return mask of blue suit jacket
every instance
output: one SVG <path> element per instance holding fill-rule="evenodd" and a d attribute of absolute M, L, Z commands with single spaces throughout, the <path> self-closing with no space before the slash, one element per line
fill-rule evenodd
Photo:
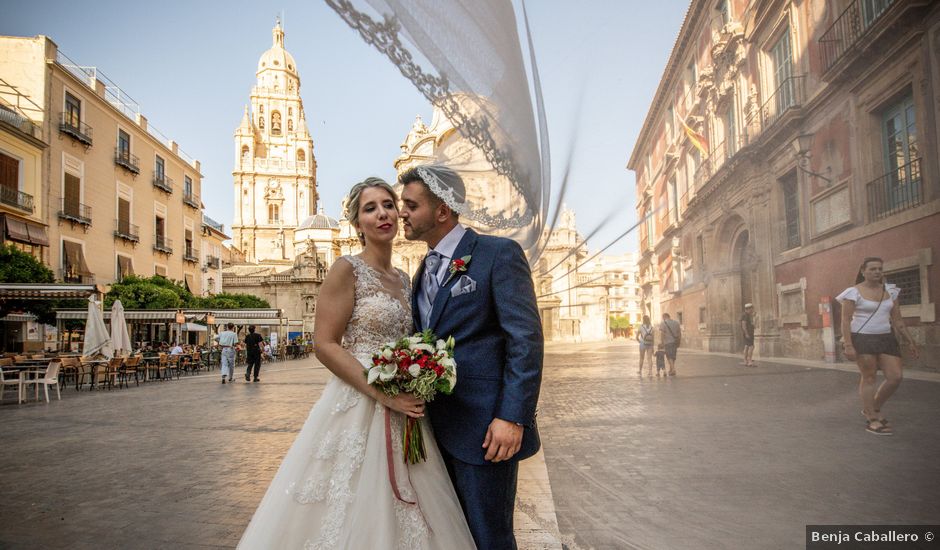
<path fill-rule="evenodd" d="M 424 266 L 419 267 L 413 286 L 412 307 L 415 326 L 421 329 L 431 328 L 439 338 L 454 337 L 457 381 L 453 395 L 439 394 L 429 405 L 429 414 L 438 444 L 457 459 L 470 464 L 487 464 L 482 446 L 488 426 L 494 418 L 522 424 L 524 428 L 522 447 L 512 460 L 520 460 L 535 454 L 541 446 L 536 421 L 536 408 L 540 389 L 543 355 L 543 334 L 529 267 L 521 247 L 510 239 L 480 235 L 468 229 L 455 250 L 454 259 L 471 256 L 466 272 L 460 272 L 449 279 L 439 291 L 432 308 L 428 327 L 422 326 L 417 304 Z M 476 282 L 476 291 L 454 296 L 450 293 L 465 275 Z"/>

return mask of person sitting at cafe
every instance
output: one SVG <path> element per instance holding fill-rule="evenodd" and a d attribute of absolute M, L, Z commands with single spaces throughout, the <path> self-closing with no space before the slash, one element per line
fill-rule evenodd
<path fill-rule="evenodd" d="M 184 349 L 180 346 L 178 342 L 174 342 L 173 346 L 170 351 L 170 355 L 180 355 L 184 353 Z"/>

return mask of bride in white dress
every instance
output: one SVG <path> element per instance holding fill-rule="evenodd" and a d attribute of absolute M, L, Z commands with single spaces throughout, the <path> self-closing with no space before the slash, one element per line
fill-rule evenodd
<path fill-rule="evenodd" d="M 363 366 L 380 345 L 413 332 L 409 276 L 391 266 L 392 243 L 398 231 L 397 197 L 391 187 L 379 178 L 369 178 L 353 187 L 349 195 L 349 218 L 365 245 L 363 253 L 337 260 L 322 285 L 317 306 L 315 337 L 318 358 L 335 376 L 328 383 L 282 463 L 237 547 L 245 549 L 474 549 L 474 543 L 427 420 L 422 421 L 428 461 L 406 466 L 402 458 L 401 430 L 405 416 L 424 417 L 424 403 L 407 393 L 391 398 L 366 383 Z M 391 438 L 386 435 L 386 408 L 391 411 Z"/>

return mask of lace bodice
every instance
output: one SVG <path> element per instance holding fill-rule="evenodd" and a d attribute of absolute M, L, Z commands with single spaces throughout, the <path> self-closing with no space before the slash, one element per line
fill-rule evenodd
<path fill-rule="evenodd" d="M 397 270 L 401 279 L 403 291 L 401 299 L 396 298 L 381 282 L 379 273 L 358 256 L 343 256 L 342 259 L 348 261 L 353 267 L 356 278 L 355 287 L 355 302 L 352 315 L 347 324 L 343 339 L 343 347 L 359 359 L 370 357 L 383 344 L 394 341 L 413 333 L 411 305 L 411 283 L 407 275 L 402 270 Z"/>

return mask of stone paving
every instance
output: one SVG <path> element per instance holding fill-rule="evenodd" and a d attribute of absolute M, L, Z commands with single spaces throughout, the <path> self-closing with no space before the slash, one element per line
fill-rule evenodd
<path fill-rule="evenodd" d="M 539 415 L 545 455 L 522 463 L 516 524 L 521 548 L 560 548 L 563 540 L 567 549 L 803 548 L 804 525 L 811 523 L 931 523 L 940 518 L 940 506 L 933 490 L 940 478 L 940 443 L 936 421 L 940 414 L 940 383 L 907 379 L 886 409 L 898 434 L 881 438 L 865 433 L 856 395 L 856 373 L 766 361 L 757 369 L 744 369 L 737 358 L 681 351 L 678 378 L 637 380 L 635 344 L 607 343 L 549 347 Z M 313 359 L 265 366 L 260 384 L 219 384 L 218 372 L 169 382 L 152 382 L 128 389 L 90 392 L 65 388 L 61 402 L 15 405 L 15 392 L 7 391 L 0 414 L 0 548 L 233 548 L 330 374 Z"/>
<path fill-rule="evenodd" d="M 15 391 L 8 391 L 0 414 L 0 548 L 234 548 L 330 374 L 314 358 L 263 366 L 262 382 L 221 384 L 219 372 L 169 381 L 150 382 L 128 389 L 90 392 L 64 388 L 62 401 L 15 405 Z M 541 549 L 558 548 L 557 527 L 545 465 L 541 454 L 523 463 L 519 496 L 526 507 L 517 514 L 517 534 L 522 548 Z"/>
<path fill-rule="evenodd" d="M 560 531 L 575 538 L 572 547 L 603 549 L 754 549 L 803 548 L 805 524 L 936 524 L 940 514 L 935 488 L 940 480 L 940 441 L 937 420 L 940 415 L 940 383 L 907 379 L 884 410 L 896 428 L 894 437 L 878 437 L 865 432 L 857 395 L 858 373 L 765 362 L 755 369 L 740 367 L 740 358 L 680 351 L 677 378 L 639 380 L 636 375 L 638 354 L 634 343 L 549 346 L 539 418 Z"/>

